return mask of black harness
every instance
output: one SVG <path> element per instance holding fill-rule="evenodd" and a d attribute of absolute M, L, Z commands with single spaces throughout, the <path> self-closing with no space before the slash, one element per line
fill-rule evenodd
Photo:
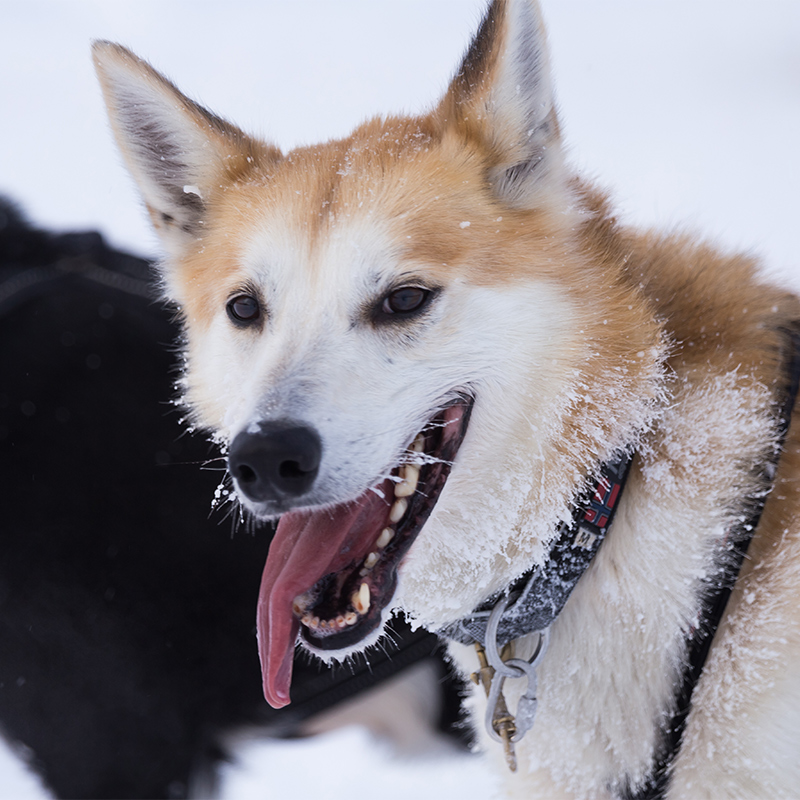
<path fill-rule="evenodd" d="M 671 773 L 671 768 L 679 752 L 694 689 L 699 680 L 712 644 L 756 529 L 760 521 L 767 497 L 772 489 L 778 463 L 783 450 L 800 384 L 800 329 L 796 326 L 784 332 L 788 341 L 787 380 L 778 418 L 778 436 L 776 448 L 771 459 L 762 465 L 760 478 L 763 489 L 748 502 L 748 514 L 729 535 L 731 546 L 725 580 L 709 579 L 703 597 L 700 614 L 700 623 L 690 635 L 687 644 L 687 662 L 676 696 L 676 709 L 664 733 L 662 745 L 656 756 L 650 778 L 641 786 L 625 794 L 625 800 L 660 800 L 665 797 Z"/>
<path fill-rule="evenodd" d="M 485 644 L 489 617 L 501 598 L 508 597 L 508 602 L 497 623 L 496 645 L 501 646 L 528 634 L 546 631 L 562 610 L 573 589 L 594 558 L 610 527 L 628 476 L 633 458 L 632 453 L 601 467 L 599 478 L 578 503 L 571 522 L 560 526 L 545 563 L 534 567 L 505 589 L 496 593 L 469 615 L 442 629 L 439 634 L 463 644 Z M 694 689 L 698 682 L 716 632 L 772 487 L 800 385 L 800 329 L 800 324 L 785 332 L 788 343 L 787 378 L 780 403 L 777 445 L 771 458 L 760 467 L 761 490 L 748 500 L 746 516 L 727 534 L 730 545 L 723 579 L 717 573 L 703 586 L 699 625 L 688 635 L 686 666 L 676 693 L 675 711 L 663 734 L 662 742 L 655 754 L 653 768 L 645 783 L 622 793 L 623 800 L 659 800 L 665 796 L 669 783 L 671 767 L 678 755 Z"/>

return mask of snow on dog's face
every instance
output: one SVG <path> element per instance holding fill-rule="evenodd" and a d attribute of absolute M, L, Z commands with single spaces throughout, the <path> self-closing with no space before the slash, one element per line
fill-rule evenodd
<path fill-rule="evenodd" d="M 310 650 L 336 657 L 374 642 L 391 608 L 401 605 L 435 627 L 464 613 L 539 556 L 552 524 L 569 514 L 568 501 L 588 461 L 620 445 L 608 437 L 613 420 L 600 414 L 586 387 L 613 374 L 629 432 L 644 423 L 645 412 L 631 410 L 653 375 L 655 333 L 622 283 L 595 290 L 607 277 L 602 263 L 588 263 L 577 232 L 582 223 L 563 172 L 540 23 L 534 3 L 495 2 L 440 107 L 424 118 L 373 120 L 347 139 L 288 153 L 257 142 L 190 101 L 151 68 L 120 46 L 97 43 L 95 56 L 115 132 L 167 251 L 165 290 L 181 310 L 187 330 L 186 398 L 196 421 L 228 446 L 230 472 L 242 504 L 258 518 L 281 517 L 260 588 L 258 627 L 266 697 L 275 707 L 288 703 L 293 649 L 299 633 Z M 570 426 L 579 433 L 581 456 L 563 434 Z M 538 495 L 550 498 L 546 510 L 526 511 Z M 629 309 L 609 326 L 608 311 L 613 305 Z M 611 344 L 610 329 L 627 344 Z"/>

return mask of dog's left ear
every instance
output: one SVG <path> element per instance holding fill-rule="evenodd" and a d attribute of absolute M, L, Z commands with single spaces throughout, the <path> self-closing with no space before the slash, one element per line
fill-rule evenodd
<path fill-rule="evenodd" d="M 563 161 L 559 127 L 551 81 L 549 57 L 543 22 L 537 0 L 493 0 L 459 70 L 435 113 L 441 125 L 478 144 L 486 155 L 490 166 L 489 177 L 496 194 L 512 206 L 526 208 L 534 207 L 543 193 L 563 185 Z"/>

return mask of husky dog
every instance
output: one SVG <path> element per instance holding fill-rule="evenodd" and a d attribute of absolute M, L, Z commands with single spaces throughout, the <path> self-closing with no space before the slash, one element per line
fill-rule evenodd
<path fill-rule="evenodd" d="M 619 226 L 604 195 L 570 171 L 563 154 L 542 20 L 533 0 L 494 0 L 441 103 L 423 116 L 372 119 L 344 139 L 283 153 L 204 110 L 125 48 L 99 41 L 93 49 L 114 132 L 164 246 L 163 291 L 180 310 L 186 333 L 184 398 L 194 420 L 225 448 L 238 500 L 256 519 L 281 518 L 264 570 L 257 612 L 265 697 L 274 707 L 288 704 L 295 643 L 327 659 L 342 659 L 376 642 L 387 618 L 397 610 L 452 639 L 452 659 L 484 685 L 492 757 L 510 762 L 509 791 L 525 797 L 796 797 L 800 782 L 800 586 L 800 424 L 789 425 L 798 375 L 798 299 L 763 282 L 750 258 L 723 255 L 687 238 L 644 233 Z M 481 724 L 483 690 L 476 688 L 474 713 Z"/>

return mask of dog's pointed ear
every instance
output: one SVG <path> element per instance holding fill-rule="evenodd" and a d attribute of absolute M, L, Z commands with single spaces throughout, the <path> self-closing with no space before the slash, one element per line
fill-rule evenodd
<path fill-rule="evenodd" d="M 227 184 L 243 176 L 258 161 L 279 157 L 278 151 L 249 138 L 237 128 L 216 116 L 184 95 L 167 79 L 124 47 L 110 42 L 98 41 L 93 44 L 92 52 L 114 133 L 127 165 L 140 189 L 157 232 L 170 258 L 181 258 L 191 242 L 201 234 L 207 206 L 216 192 Z"/>
<path fill-rule="evenodd" d="M 445 96 L 435 112 L 442 126 L 453 129 L 478 145 L 486 155 L 489 165 L 489 179 L 497 195 L 505 202 L 517 207 L 533 207 L 543 192 L 563 185 L 564 178 L 562 146 L 552 85 L 548 50 L 542 17 L 536 0 L 493 0 L 471 45 Z"/>

